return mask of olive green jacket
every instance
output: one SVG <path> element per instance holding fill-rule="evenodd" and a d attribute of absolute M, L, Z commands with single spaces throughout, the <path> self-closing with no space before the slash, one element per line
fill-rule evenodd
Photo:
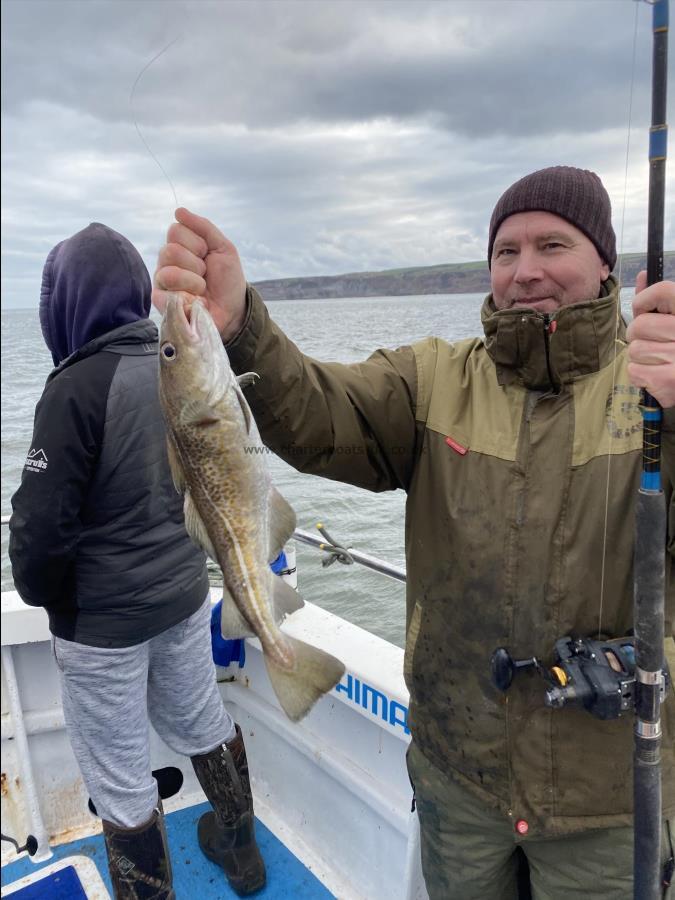
<path fill-rule="evenodd" d="M 615 282 L 608 280 L 599 299 L 560 309 L 551 324 L 536 310 L 496 310 L 489 295 L 482 310 L 485 338 L 449 343 L 433 338 L 394 351 L 380 350 L 360 365 L 321 363 L 304 356 L 270 319 L 260 297 L 250 288 L 247 321 L 227 350 L 235 371 L 255 370 L 261 377 L 247 394 L 264 442 L 295 468 L 377 491 L 400 488 L 406 491 L 407 629 L 405 664 L 413 739 L 427 758 L 486 802 L 530 823 L 529 837 L 629 823 L 632 806 L 632 715 L 604 722 L 577 708 L 551 710 L 544 705 L 545 682 L 534 673 L 522 673 L 504 696 L 490 682 L 490 658 L 495 647 L 506 646 L 515 658 L 532 657 L 552 665 L 555 640 L 566 635 L 624 637 L 632 626 L 634 508 L 639 478 L 642 428 L 638 393 L 626 377 L 625 326 L 619 315 Z M 664 436 L 665 488 L 669 511 L 665 650 L 675 675 L 674 596 L 675 509 L 672 497 L 675 434 L 668 416 Z M 675 813 L 675 692 L 672 688 L 662 710 L 664 811 Z"/>

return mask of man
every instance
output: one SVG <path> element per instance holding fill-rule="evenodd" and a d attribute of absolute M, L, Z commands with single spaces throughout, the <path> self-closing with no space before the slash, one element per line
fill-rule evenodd
<path fill-rule="evenodd" d="M 197 830 L 203 853 L 223 867 L 234 889 L 243 896 L 265 884 L 265 868 L 254 837 L 253 809 L 242 733 L 222 706 L 211 655 L 209 586 L 204 555 L 191 541 L 184 528 L 182 502 L 171 481 L 158 391 L 157 328 L 149 319 L 151 282 L 139 253 L 126 238 L 102 224 L 93 223 L 52 249 L 44 267 L 39 320 L 55 365 L 36 410 L 33 441 L 20 486 L 12 499 L 9 551 L 16 588 L 26 603 L 47 609 L 60 678 L 67 731 L 85 782 L 102 822 L 116 900 L 170 900 L 175 897 L 160 801 L 150 762 L 149 721 L 172 749 L 189 757 L 214 811 L 203 814 Z"/>
<path fill-rule="evenodd" d="M 153 300 L 162 309 L 169 289 L 203 296 L 219 328 L 235 371 L 255 370 L 261 377 L 247 395 L 265 443 L 298 469 L 377 490 L 406 489 L 407 617 L 405 676 L 409 688 L 412 740 L 407 760 L 421 822 L 423 870 L 432 900 L 512 898 L 516 895 L 517 846 L 528 856 L 534 897 L 632 897 L 632 717 L 602 721 L 575 707 L 554 711 L 544 705 L 545 682 L 531 672 L 517 677 L 507 694 L 498 693 L 489 676 L 492 650 L 505 645 L 516 659 L 533 657 L 551 665 L 555 640 L 564 636 L 627 635 L 632 625 L 633 519 L 641 452 L 641 424 L 637 384 L 646 386 L 666 408 L 675 406 L 675 285 L 666 282 L 646 288 L 641 274 L 628 337 L 618 308 L 618 283 L 609 275 L 617 259 L 609 198 L 596 174 L 565 166 L 533 172 L 510 187 L 497 203 L 490 224 L 488 259 L 493 287 L 481 310 L 485 338 L 448 344 L 435 338 L 393 351 L 383 350 L 358 365 L 322 364 L 304 356 L 270 319 L 256 291 L 246 284 L 235 247 L 209 222 L 181 209 L 160 253 Z M 664 855 L 670 852 L 669 822 L 675 813 L 675 696 L 672 690 L 663 706 Z M 675 473 L 672 410 L 667 410 L 664 434 L 664 486 L 670 504 Z M 673 559 L 668 557 L 666 654 L 675 672 Z M 359 455 L 293 453 L 295 447 L 338 447 L 343 444 L 363 447 Z M 675 521 L 671 512 L 668 547 L 674 550 Z"/>

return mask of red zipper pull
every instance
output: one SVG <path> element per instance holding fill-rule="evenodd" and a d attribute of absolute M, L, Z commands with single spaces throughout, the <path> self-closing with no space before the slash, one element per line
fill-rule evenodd
<path fill-rule="evenodd" d="M 448 436 L 445 439 L 446 444 L 462 456 L 468 452 L 468 448 L 463 446 Z"/>

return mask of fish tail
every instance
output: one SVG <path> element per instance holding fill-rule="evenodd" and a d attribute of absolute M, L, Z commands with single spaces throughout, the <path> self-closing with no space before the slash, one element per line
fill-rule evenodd
<path fill-rule="evenodd" d="M 291 647 L 296 661 L 292 669 L 284 668 L 275 661 L 270 654 L 265 653 L 264 657 L 271 683 L 282 708 L 290 719 L 297 722 L 305 716 L 321 695 L 329 691 L 340 681 L 345 670 L 344 665 L 335 657 L 319 649 L 288 635 L 284 635 L 284 639 Z"/>

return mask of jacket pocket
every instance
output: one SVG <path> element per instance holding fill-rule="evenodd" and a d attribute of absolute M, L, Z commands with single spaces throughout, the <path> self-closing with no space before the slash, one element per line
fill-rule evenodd
<path fill-rule="evenodd" d="M 552 761 L 554 796 L 554 815 L 561 817 L 584 817 L 628 814 L 632 812 L 632 791 L 626 788 L 632 781 L 633 734 L 631 715 L 609 720 L 598 720 L 584 709 L 568 708 L 552 712 Z"/>
<path fill-rule="evenodd" d="M 62 672 L 64 672 L 64 668 L 62 660 L 61 660 L 57 651 L 56 639 L 52 634 L 51 640 L 51 644 L 52 654 L 54 658 L 57 668 Z"/>
<path fill-rule="evenodd" d="M 419 637 L 422 617 L 422 606 L 416 601 L 406 639 L 406 644 L 404 656 L 404 665 L 403 669 L 405 682 L 410 690 L 411 684 L 415 648 Z"/>

